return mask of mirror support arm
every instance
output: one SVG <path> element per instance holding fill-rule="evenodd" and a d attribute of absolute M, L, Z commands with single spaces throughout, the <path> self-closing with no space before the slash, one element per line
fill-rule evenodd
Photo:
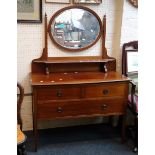
<path fill-rule="evenodd" d="M 103 59 L 108 58 L 107 51 L 106 47 L 105 46 L 106 32 L 106 15 L 104 15 L 103 22 L 103 26 L 102 39 L 102 57 Z"/>

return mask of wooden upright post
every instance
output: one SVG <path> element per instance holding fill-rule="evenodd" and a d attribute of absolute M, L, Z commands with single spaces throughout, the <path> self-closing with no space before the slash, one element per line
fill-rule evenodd
<path fill-rule="evenodd" d="M 103 27 L 102 40 L 102 58 L 104 59 L 108 58 L 107 54 L 107 50 L 105 46 L 106 34 L 106 15 L 104 15 L 103 22 Z"/>

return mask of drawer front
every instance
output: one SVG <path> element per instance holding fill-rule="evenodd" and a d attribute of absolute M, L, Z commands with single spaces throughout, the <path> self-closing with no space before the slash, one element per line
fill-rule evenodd
<path fill-rule="evenodd" d="M 90 100 L 72 101 L 67 101 L 61 102 L 63 101 L 53 102 L 38 102 L 37 107 L 37 113 L 38 119 L 47 119 L 54 118 L 71 117 L 80 116 L 78 117 L 89 116 L 109 115 L 122 114 L 125 112 L 125 105 L 126 105 L 123 99 L 124 98 L 111 98 L 109 99 Z"/>
<path fill-rule="evenodd" d="M 76 99 L 80 98 L 80 87 L 60 87 L 56 86 L 58 87 L 45 87 L 37 88 L 37 100 L 57 100 L 61 99 L 59 100 L 64 99 Z"/>
<path fill-rule="evenodd" d="M 88 98 L 104 97 L 120 96 L 124 96 L 126 92 L 127 88 L 126 86 L 128 85 L 121 83 L 123 84 L 114 84 L 110 83 L 108 84 L 102 84 L 94 85 L 86 86 L 85 89 L 85 97 Z"/>

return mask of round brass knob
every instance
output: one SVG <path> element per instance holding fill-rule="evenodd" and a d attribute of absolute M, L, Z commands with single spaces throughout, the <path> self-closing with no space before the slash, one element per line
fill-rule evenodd
<path fill-rule="evenodd" d="M 62 113 L 63 111 L 64 110 L 60 107 L 58 107 L 57 110 L 58 113 Z"/>
<path fill-rule="evenodd" d="M 56 94 L 57 97 L 61 97 L 62 96 L 62 92 L 60 91 L 59 90 Z"/>
<path fill-rule="evenodd" d="M 106 95 L 110 92 L 106 89 L 104 89 L 103 92 L 104 95 Z"/>
<path fill-rule="evenodd" d="M 106 110 L 107 109 L 107 105 L 106 104 L 102 104 L 101 107 L 102 110 Z"/>

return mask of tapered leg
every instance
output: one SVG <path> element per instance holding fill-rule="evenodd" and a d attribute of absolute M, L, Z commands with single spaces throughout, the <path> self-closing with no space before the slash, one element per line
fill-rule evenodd
<path fill-rule="evenodd" d="M 37 148 L 38 140 L 38 136 L 37 123 L 37 118 L 36 120 L 34 116 L 33 119 L 34 117 L 33 121 L 33 125 L 34 139 L 34 148 L 35 152 L 37 152 Z"/>
<path fill-rule="evenodd" d="M 32 108 L 33 122 L 33 126 L 34 140 L 34 151 L 37 152 L 38 137 L 37 122 L 37 113 L 36 98 L 36 91 L 37 90 L 33 89 L 32 102 Z"/>
<path fill-rule="evenodd" d="M 126 115 L 122 115 L 121 118 L 122 116 L 122 133 L 121 142 L 124 143 L 126 139 L 126 131 L 125 133 L 126 129 Z"/>
<path fill-rule="evenodd" d="M 37 146 L 38 140 L 38 136 L 37 123 L 37 119 L 34 113 L 33 115 L 33 127 L 34 141 L 34 151 L 37 152 Z"/>
<path fill-rule="evenodd" d="M 138 119 L 136 115 L 135 120 L 135 132 L 134 143 L 134 147 L 133 152 L 137 152 L 138 150 Z"/>

